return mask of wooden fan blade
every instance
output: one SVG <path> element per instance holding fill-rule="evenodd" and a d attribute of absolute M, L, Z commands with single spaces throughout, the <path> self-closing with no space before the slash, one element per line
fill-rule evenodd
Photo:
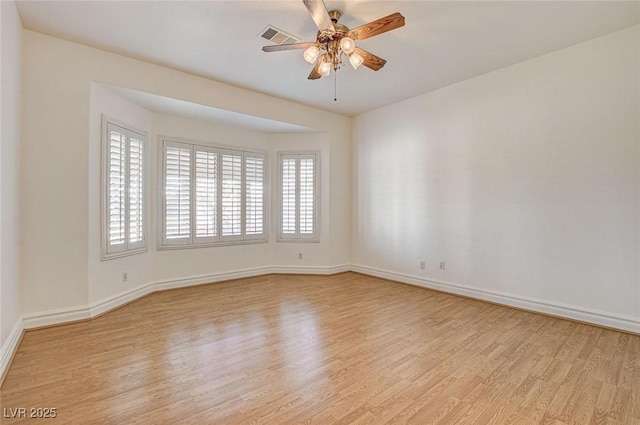
<path fill-rule="evenodd" d="M 398 12 L 361 26 L 349 31 L 348 36 L 355 40 L 361 40 L 375 36 L 400 27 L 405 26 L 405 18 L 399 13 Z"/>
<path fill-rule="evenodd" d="M 321 31 L 330 30 L 335 31 L 333 24 L 323 0 L 303 0 L 304 5 L 305 5 L 318 29 Z"/>
<path fill-rule="evenodd" d="M 364 60 L 362 64 L 363 65 L 375 71 L 377 71 L 383 67 L 386 63 L 386 60 L 376 56 L 360 48 L 356 47 L 355 52 L 359 54 Z"/>
<path fill-rule="evenodd" d="M 322 57 L 316 61 L 316 62 L 313 68 L 308 77 L 308 79 L 313 80 L 315 80 L 321 78 L 321 74 L 318 72 L 320 65 L 322 62 Z"/>
<path fill-rule="evenodd" d="M 317 44 L 314 42 L 305 42 L 301 43 L 292 43 L 286 44 L 265 46 L 261 49 L 266 52 L 281 51 L 299 49 L 305 49 L 312 46 Z"/>

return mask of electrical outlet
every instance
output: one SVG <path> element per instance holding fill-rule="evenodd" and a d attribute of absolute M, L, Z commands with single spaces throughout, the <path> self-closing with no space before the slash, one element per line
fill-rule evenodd
<path fill-rule="evenodd" d="M 440 263 L 440 270 L 445 270 L 445 262 L 443 261 L 441 262 Z"/>
<path fill-rule="evenodd" d="M 123 282 L 127 282 L 128 278 L 127 272 L 123 272 L 122 276 L 122 280 Z"/>
<path fill-rule="evenodd" d="M 421 261 L 420 264 L 420 269 L 425 269 L 426 265 L 426 262 L 425 261 Z"/>
<path fill-rule="evenodd" d="M 299 253 L 298 258 L 300 260 L 304 259 L 303 258 L 303 254 L 301 253 Z"/>

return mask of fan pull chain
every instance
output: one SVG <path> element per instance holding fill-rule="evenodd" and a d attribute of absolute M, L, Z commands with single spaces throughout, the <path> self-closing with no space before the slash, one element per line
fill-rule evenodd
<path fill-rule="evenodd" d="M 334 101 L 337 101 L 337 72 L 334 72 Z"/>

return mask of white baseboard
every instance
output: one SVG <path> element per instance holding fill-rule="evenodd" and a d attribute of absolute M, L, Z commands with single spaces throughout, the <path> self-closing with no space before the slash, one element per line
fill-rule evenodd
<path fill-rule="evenodd" d="M 351 271 L 427 288 L 524 309 L 636 333 L 640 333 L 640 322 L 638 318 L 620 315 L 542 300 L 529 298 L 506 293 L 485 290 L 449 282 L 430 279 L 384 270 L 362 265 L 352 265 L 345 264 L 334 266 L 269 266 L 189 277 L 151 282 L 121 293 L 100 300 L 89 305 L 24 315 L 15 325 L 0 354 L 0 377 L 12 357 L 23 330 L 66 323 L 95 317 L 151 293 L 164 290 L 276 273 L 285 274 L 305 274 L 328 275 Z"/>
<path fill-rule="evenodd" d="M 344 265 L 332 266 L 318 266 L 314 267 L 302 266 L 275 266 L 271 268 L 271 273 L 282 274 L 294 274 L 317 275 L 329 275 L 341 273 L 350 271 L 351 269 L 350 264 L 342 264 Z"/>
<path fill-rule="evenodd" d="M 13 327 L 7 339 L 0 349 L 0 386 L 4 375 L 21 338 L 24 329 L 23 326 L 23 320 L 21 316 L 16 322 Z"/>
<path fill-rule="evenodd" d="M 480 289 L 460 284 L 432 279 L 427 279 L 415 276 L 384 270 L 362 265 L 351 265 L 351 271 L 413 285 L 492 302 L 504 305 L 566 318 L 636 333 L 640 333 L 640 320 L 634 317 L 626 316 L 590 309 L 505 293 Z"/>
<path fill-rule="evenodd" d="M 199 275 L 176 279 L 170 279 L 153 282 L 151 285 L 151 292 L 155 292 L 163 290 L 179 288 L 223 281 L 264 275 L 272 273 L 271 267 L 260 267 L 256 268 L 246 269 L 203 275 Z"/>
<path fill-rule="evenodd" d="M 242 278 L 258 276 L 275 273 L 288 274 L 307 274 L 328 275 L 351 271 L 405 283 L 524 309 L 553 315 L 637 333 L 640 333 L 640 321 L 636 318 L 569 305 L 494 291 L 489 291 L 455 283 L 419 277 L 361 265 L 352 265 L 345 264 L 336 266 L 318 266 L 314 267 L 296 266 L 280 266 L 255 268 L 152 282 L 93 303 L 87 307 L 70 308 L 25 315 L 21 321 L 23 329 L 30 329 L 92 318 L 146 295 L 158 291 Z"/>
<path fill-rule="evenodd" d="M 65 323 L 91 318 L 91 310 L 89 306 L 81 306 L 48 311 L 37 313 L 29 313 L 22 316 L 23 327 L 25 330 L 30 329 L 48 326 L 56 324 Z"/>
<path fill-rule="evenodd" d="M 66 323 L 74 321 L 92 318 L 154 292 L 185 287 L 243 278 L 259 276 L 276 273 L 311 274 L 329 275 L 349 271 L 351 266 L 345 264 L 337 266 L 302 267 L 298 266 L 281 266 L 273 267 L 269 266 L 223 272 L 204 275 L 198 275 L 175 279 L 170 279 L 152 282 L 139 286 L 92 303 L 88 306 L 55 310 L 25 315 L 22 320 L 23 329 L 30 329 Z"/>
<path fill-rule="evenodd" d="M 152 284 L 147 284 L 134 288 L 106 298 L 90 304 L 87 318 L 92 318 L 98 316 L 125 304 L 140 298 L 154 291 L 152 288 Z"/>

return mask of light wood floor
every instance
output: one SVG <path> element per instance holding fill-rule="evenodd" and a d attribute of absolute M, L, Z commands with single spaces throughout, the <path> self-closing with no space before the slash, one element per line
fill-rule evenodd
<path fill-rule="evenodd" d="M 0 392 L 0 404 L 6 414 L 10 408 L 56 407 L 56 419 L 0 420 L 4 423 L 89 424 L 452 424 L 640 424 L 640 337 L 507 308 L 352 273 L 327 277 L 274 275 L 156 293 L 94 320 L 26 333 Z"/>

